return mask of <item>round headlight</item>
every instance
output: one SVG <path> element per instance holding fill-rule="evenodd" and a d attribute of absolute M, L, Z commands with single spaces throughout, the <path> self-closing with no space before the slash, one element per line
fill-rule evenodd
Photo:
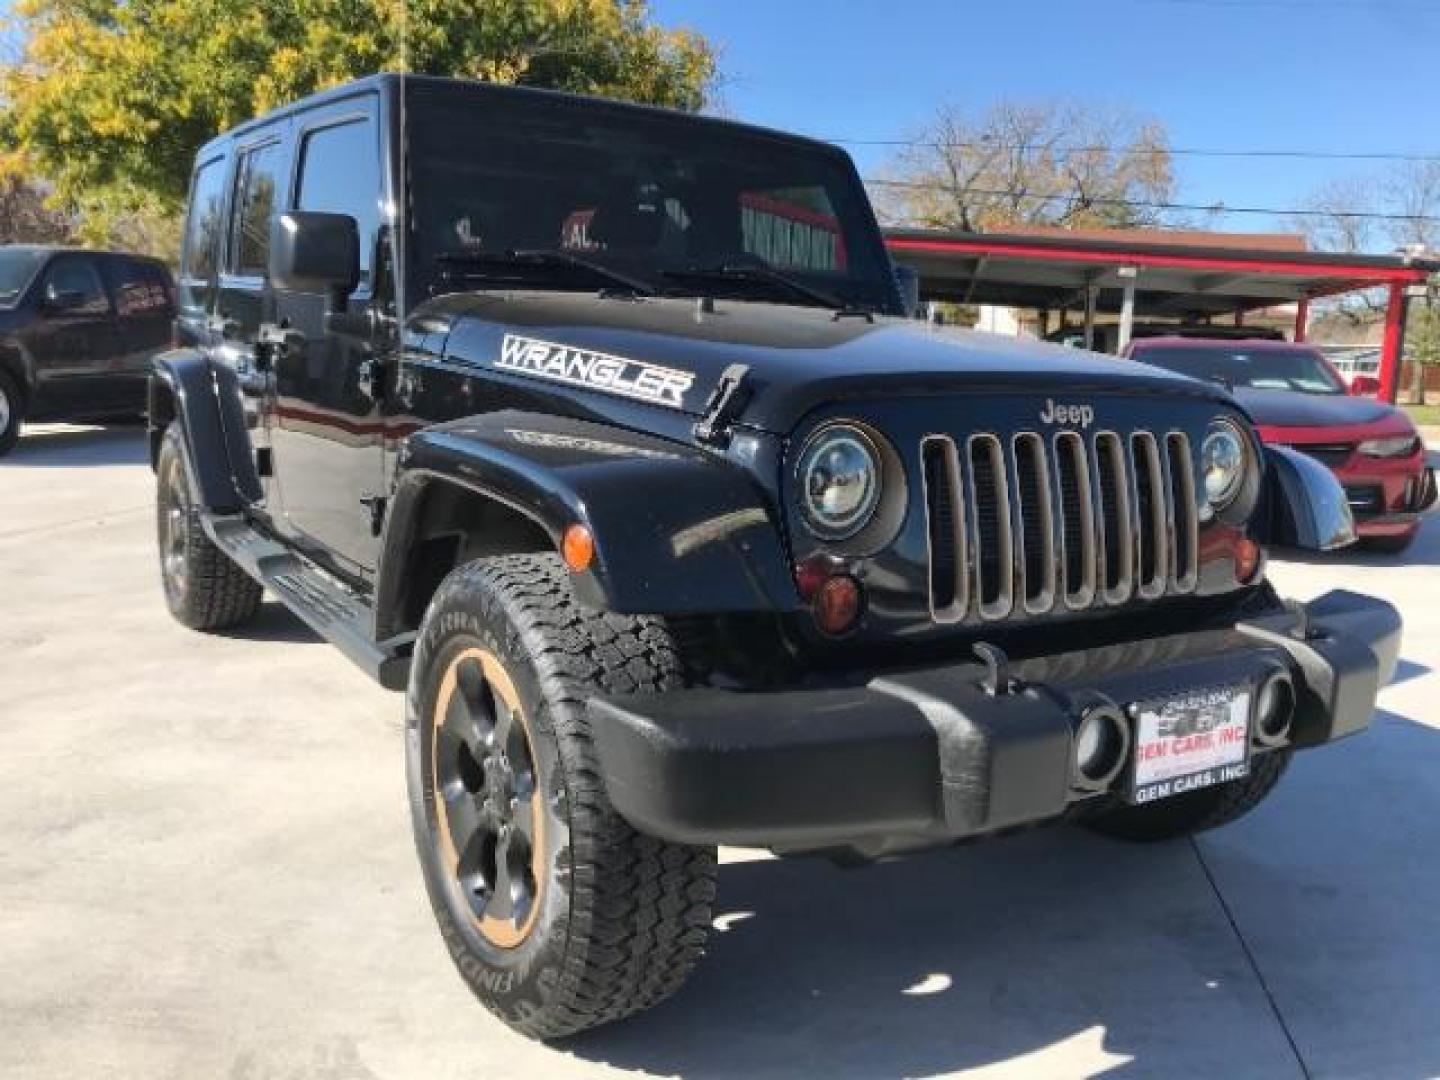
<path fill-rule="evenodd" d="M 1206 496 L 1210 504 L 1217 509 L 1229 505 L 1240 492 L 1246 475 L 1247 454 L 1245 438 L 1232 422 L 1217 419 L 1213 424 L 1202 445 L 1201 460 Z"/>
<path fill-rule="evenodd" d="M 826 427 L 812 436 L 801 455 L 798 470 L 802 508 L 807 525 L 818 538 L 833 540 L 846 539 L 860 531 L 874 515 L 880 496 L 879 459 L 873 443 L 860 429 L 843 423 Z"/>

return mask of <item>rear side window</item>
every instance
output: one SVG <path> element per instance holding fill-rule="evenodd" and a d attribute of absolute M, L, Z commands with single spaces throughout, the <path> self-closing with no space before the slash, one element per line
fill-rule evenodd
<path fill-rule="evenodd" d="M 105 261 L 104 272 L 119 315 L 123 317 L 168 316 L 170 312 L 170 296 L 164 276 L 156 265 L 139 260 L 124 258 L 112 258 Z"/>
<path fill-rule="evenodd" d="M 244 276 L 265 276 L 268 269 L 270 230 L 279 207 L 278 193 L 282 185 L 283 156 L 280 143 L 271 143 L 247 152 L 242 159 L 234 215 L 231 272 Z"/>
<path fill-rule="evenodd" d="M 109 313 L 109 302 L 91 259 L 67 255 L 57 259 L 48 268 L 44 290 L 46 302 L 61 308 L 72 314 L 97 315 Z"/>
<path fill-rule="evenodd" d="M 218 263 L 223 225 L 223 210 L 225 190 L 225 159 L 217 158 L 201 165 L 197 170 L 193 181 L 179 284 L 181 308 L 190 311 L 203 311 L 208 308 Z"/>
<path fill-rule="evenodd" d="M 312 131 L 303 138 L 299 182 L 296 204 L 298 209 L 345 214 L 356 219 L 360 238 L 361 281 L 371 281 L 375 236 L 380 220 L 381 180 L 374 126 L 370 119 L 359 119 Z"/>

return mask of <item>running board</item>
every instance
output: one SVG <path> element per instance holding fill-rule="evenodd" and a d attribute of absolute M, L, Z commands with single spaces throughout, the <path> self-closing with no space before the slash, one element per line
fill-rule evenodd
<path fill-rule="evenodd" d="M 372 609 L 367 602 L 281 544 L 252 526 L 243 516 L 201 514 L 205 533 L 227 556 L 277 598 L 312 629 L 388 690 L 404 690 L 407 681 L 414 634 L 404 634 L 378 643 L 371 637 Z"/>

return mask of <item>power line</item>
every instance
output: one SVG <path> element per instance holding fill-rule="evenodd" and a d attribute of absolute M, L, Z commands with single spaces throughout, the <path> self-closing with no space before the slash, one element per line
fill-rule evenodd
<path fill-rule="evenodd" d="M 1356 211 L 1318 211 L 1301 209 L 1248 206 L 1231 207 L 1227 206 L 1099 196 L 1084 196 L 1078 193 L 1046 193 L 1016 192 L 997 189 L 965 188 L 963 194 L 1012 200 L 1079 202 L 1096 205 L 1227 214 L 1247 214 L 1283 217 L 1322 217 L 1378 221 L 1440 223 L 1440 216 Z M 946 192 L 955 190 L 942 184 L 873 178 L 864 181 L 868 186 Z"/>
<path fill-rule="evenodd" d="M 1002 143 L 971 141 L 948 142 L 912 139 L 876 139 L 824 138 L 828 142 L 851 146 L 923 147 L 933 149 L 986 149 L 1029 153 L 1043 150 L 1062 155 L 1089 153 L 1121 153 L 1197 157 L 1240 158 L 1273 158 L 1319 160 L 1366 160 L 1416 162 L 1421 163 L 1440 162 L 1440 153 L 1429 154 L 1386 151 L 1369 152 L 1357 151 L 1330 151 L 1287 149 L 1262 149 L 1183 148 L 1122 146 L 1109 144 L 1069 145 L 1054 146 L 1041 143 Z"/>

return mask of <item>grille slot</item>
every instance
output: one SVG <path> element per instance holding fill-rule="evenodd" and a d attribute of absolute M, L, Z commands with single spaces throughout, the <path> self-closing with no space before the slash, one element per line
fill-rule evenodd
<path fill-rule="evenodd" d="M 1063 431 L 1052 440 L 1037 432 L 1019 432 L 1007 444 L 994 434 L 979 433 L 962 440 L 946 435 L 928 435 L 921 444 L 931 614 L 937 624 L 1043 614 L 1061 604 L 1070 611 L 1193 591 L 1198 579 L 1198 511 L 1191 445 L 1184 433 L 1100 432 L 1089 439 L 1076 431 Z"/>
<path fill-rule="evenodd" d="M 1184 433 L 1173 432 L 1166 437 L 1168 471 L 1170 491 L 1169 508 L 1173 511 L 1174 529 L 1174 556 L 1172 560 L 1172 585 L 1176 592 L 1187 593 L 1195 589 L 1198 579 L 1198 516 L 1194 468 L 1189 439 Z"/>
<path fill-rule="evenodd" d="M 939 623 L 954 623 L 964 619 L 968 601 L 968 564 L 964 508 L 959 458 L 954 442 L 946 437 L 929 437 L 922 442 L 923 479 L 927 512 L 927 543 L 929 555 L 930 602 L 932 618 Z"/>
<path fill-rule="evenodd" d="M 1124 452 L 1119 436 L 1112 432 L 1101 432 L 1095 438 L 1095 456 L 1098 492 L 1101 509 L 1103 568 L 1102 586 L 1105 599 L 1110 603 L 1120 603 L 1129 598 L 1133 579 L 1134 535 L 1132 527 L 1130 492 Z"/>
<path fill-rule="evenodd" d="M 1170 553 L 1169 530 L 1164 494 L 1166 489 L 1162 463 L 1158 445 L 1153 435 L 1146 431 L 1132 435 L 1131 445 L 1136 494 L 1136 509 L 1139 526 L 1136 535 L 1139 549 L 1138 589 L 1141 596 L 1148 599 L 1163 595 L 1167 582 L 1167 561 Z"/>
<path fill-rule="evenodd" d="M 972 435 L 968 445 L 969 499 L 972 507 L 974 590 L 979 613 L 983 619 L 1001 619 L 1010 614 L 1014 601 L 1014 542 L 1008 480 L 1004 453 L 999 439 L 992 435 Z"/>
<path fill-rule="evenodd" d="M 1055 553 L 1054 521 L 1049 472 L 1043 440 L 1034 433 L 1021 433 L 1012 442 L 1016 496 L 1019 512 L 1016 516 L 1019 524 L 1017 539 L 1020 555 L 1017 564 L 1021 574 L 1020 592 L 1026 612 L 1042 613 L 1050 609 L 1054 601 L 1057 564 Z"/>

